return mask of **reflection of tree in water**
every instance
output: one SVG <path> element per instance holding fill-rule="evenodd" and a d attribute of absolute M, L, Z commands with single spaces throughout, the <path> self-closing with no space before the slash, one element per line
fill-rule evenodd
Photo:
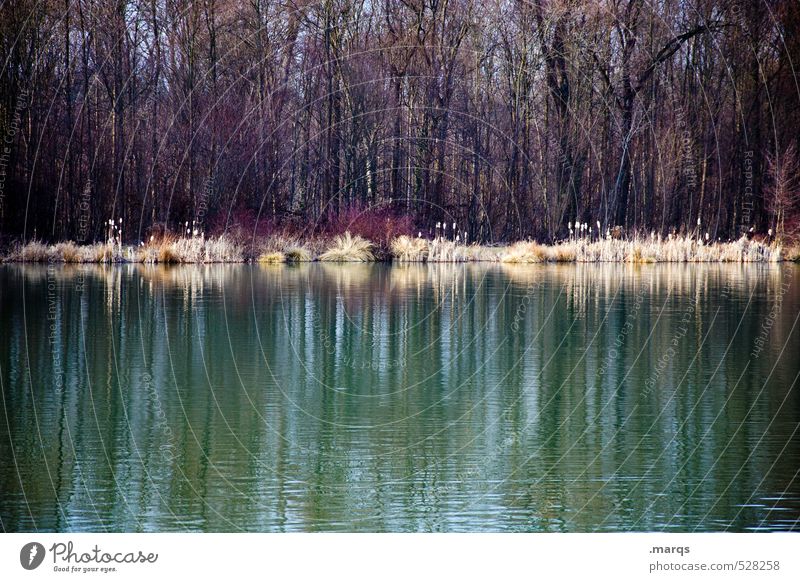
<path fill-rule="evenodd" d="M 52 271 L 58 291 L 64 390 L 56 396 L 52 347 L 48 343 L 46 267 L 2 267 L 0 362 L 8 420 L 0 414 L 0 435 L 14 435 L 14 457 L 7 437 L 0 438 L 0 459 L 15 459 L 21 469 L 0 470 L 0 511 L 19 527 L 69 527 L 250 529 L 444 529 L 497 528 L 587 530 L 673 526 L 678 529 L 740 529 L 761 523 L 785 528 L 800 512 L 793 476 L 798 463 L 795 429 L 798 334 L 791 328 L 800 303 L 794 268 L 727 265 L 489 265 L 352 265 L 293 266 L 65 267 Z M 781 316 L 770 330 L 771 349 L 751 361 L 752 342 L 788 278 Z M 674 352 L 650 392 L 643 384 L 669 348 Z M 32 512 L 24 510 L 20 479 Z M 160 454 L 167 439 L 175 456 Z"/>

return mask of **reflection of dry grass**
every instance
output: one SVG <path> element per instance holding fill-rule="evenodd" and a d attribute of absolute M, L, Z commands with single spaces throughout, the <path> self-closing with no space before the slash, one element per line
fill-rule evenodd
<path fill-rule="evenodd" d="M 512 282 L 519 285 L 530 285 L 542 281 L 544 269 L 531 266 L 526 264 L 511 262 L 502 262 L 502 271 L 507 278 Z"/>
<path fill-rule="evenodd" d="M 55 253 L 66 263 L 77 263 L 81 262 L 81 251 L 73 242 L 69 241 L 64 243 L 60 243 L 55 246 Z"/>
<path fill-rule="evenodd" d="M 372 243 L 358 235 L 353 236 L 348 231 L 343 235 L 338 235 L 333 239 L 332 244 L 327 250 L 320 255 L 319 260 L 327 262 L 367 262 L 375 260 Z"/>
<path fill-rule="evenodd" d="M 357 289 L 362 289 L 375 284 L 375 271 L 372 265 L 352 263 L 354 264 L 329 265 L 331 264 L 313 265 L 309 275 L 312 286 L 316 288 L 320 286 L 331 286 L 346 295 Z"/>
<path fill-rule="evenodd" d="M 393 291 L 405 291 L 412 288 L 420 289 L 424 285 L 428 278 L 428 267 L 422 264 L 402 264 L 392 267 L 389 271 L 389 288 Z"/>

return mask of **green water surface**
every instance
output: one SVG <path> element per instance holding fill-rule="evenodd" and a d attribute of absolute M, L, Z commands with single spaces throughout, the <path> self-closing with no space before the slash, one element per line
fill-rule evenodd
<path fill-rule="evenodd" d="M 794 266 L 690 265 L 312 265 L 117 266 L 0 265 L 0 527 L 6 531 L 733 531 L 800 529 L 800 269 Z"/>

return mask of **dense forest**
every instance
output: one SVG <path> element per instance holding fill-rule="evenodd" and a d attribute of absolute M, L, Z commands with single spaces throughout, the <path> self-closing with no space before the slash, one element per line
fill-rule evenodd
<path fill-rule="evenodd" d="M 3 238 L 102 240 L 109 218 L 123 219 L 125 239 L 139 240 L 155 227 L 176 231 L 192 221 L 202 230 L 307 228 L 346 213 L 410 216 L 418 229 L 430 229 L 439 221 L 458 222 L 474 241 L 564 237 L 575 222 L 642 232 L 692 231 L 699 224 L 715 238 L 732 238 L 749 229 L 797 228 L 797 184 L 800 96 L 796 67 L 800 64 L 800 4 L 795 0 L 141 0 L 0 0 L 0 222 Z"/>

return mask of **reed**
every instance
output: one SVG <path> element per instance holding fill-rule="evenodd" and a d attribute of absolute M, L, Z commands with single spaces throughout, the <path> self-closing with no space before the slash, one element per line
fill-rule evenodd
<path fill-rule="evenodd" d="M 400 262 L 422 262 L 427 259 L 429 249 L 427 240 L 420 238 L 414 238 L 407 235 L 401 235 L 391 240 L 390 245 L 390 250 L 393 260 Z"/>
<path fill-rule="evenodd" d="M 236 263 L 244 261 L 244 248 L 228 237 L 221 235 L 222 236 L 204 239 L 204 247 L 203 262 L 208 263 Z"/>

